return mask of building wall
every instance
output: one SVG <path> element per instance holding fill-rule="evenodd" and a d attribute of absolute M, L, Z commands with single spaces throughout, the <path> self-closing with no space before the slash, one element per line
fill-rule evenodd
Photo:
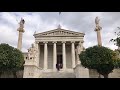
<path fill-rule="evenodd" d="M 112 73 L 109 74 L 109 78 L 120 78 L 120 69 L 114 69 Z"/>
<path fill-rule="evenodd" d="M 99 76 L 98 72 L 96 70 L 90 69 L 89 70 L 89 78 L 98 78 Z"/>
<path fill-rule="evenodd" d="M 48 69 L 53 69 L 53 45 L 48 45 Z"/>
<path fill-rule="evenodd" d="M 71 45 L 66 45 L 66 67 L 68 68 L 72 68 L 72 64 L 71 51 Z M 48 69 L 53 69 L 53 45 L 48 45 Z M 41 68 L 43 68 L 44 62 L 44 45 L 40 45 L 40 64 L 39 64 Z M 57 54 L 62 54 L 62 45 L 57 45 Z"/>
<path fill-rule="evenodd" d="M 44 62 L 44 45 L 40 45 L 40 55 L 39 64 L 41 68 L 43 68 Z"/>
<path fill-rule="evenodd" d="M 66 67 L 68 68 L 72 68 L 72 62 L 71 49 L 71 45 L 66 45 Z"/>
<path fill-rule="evenodd" d="M 110 73 L 108 77 L 111 78 L 120 78 L 120 69 L 114 69 L 112 73 Z M 99 75 L 96 70 L 90 69 L 89 68 L 89 72 L 90 78 L 98 78 Z M 103 79 L 103 76 L 102 77 Z"/>
<path fill-rule="evenodd" d="M 24 59 L 25 60 L 29 59 L 28 58 L 28 53 L 26 52 L 27 53 L 23 53 Z"/>
<path fill-rule="evenodd" d="M 52 45 L 48 45 L 48 69 L 52 69 L 53 67 L 53 46 Z M 41 64 L 39 64 L 41 68 L 43 68 L 44 62 L 44 45 L 40 45 L 40 61 L 39 59 L 40 63 Z"/>

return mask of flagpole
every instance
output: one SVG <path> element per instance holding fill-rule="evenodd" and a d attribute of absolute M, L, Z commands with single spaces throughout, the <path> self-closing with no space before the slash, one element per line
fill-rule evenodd
<path fill-rule="evenodd" d="M 61 28 L 60 22 L 60 18 L 61 12 L 59 12 L 59 23 L 58 28 Z"/>
<path fill-rule="evenodd" d="M 60 24 L 60 16 L 61 12 L 59 12 L 59 26 Z"/>

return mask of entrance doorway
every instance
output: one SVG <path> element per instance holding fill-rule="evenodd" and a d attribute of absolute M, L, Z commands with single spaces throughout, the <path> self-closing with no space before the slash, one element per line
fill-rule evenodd
<path fill-rule="evenodd" d="M 61 55 L 57 55 L 57 62 L 56 67 L 58 71 L 63 68 L 63 64 L 62 55 L 60 54 Z"/>

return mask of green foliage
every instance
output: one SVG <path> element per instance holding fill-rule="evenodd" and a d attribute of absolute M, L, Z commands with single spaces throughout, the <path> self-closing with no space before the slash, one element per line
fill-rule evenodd
<path fill-rule="evenodd" d="M 120 47 L 120 37 L 116 37 L 118 38 L 112 39 L 110 41 L 115 43 L 113 44 Z"/>
<path fill-rule="evenodd" d="M 113 44 L 119 47 L 120 47 L 120 31 L 116 31 L 118 32 L 115 32 L 115 34 L 117 37 L 113 39 L 110 40 L 110 41 L 115 43 Z M 120 27 L 118 27 L 118 30 L 120 30 Z"/>
<path fill-rule="evenodd" d="M 24 58 L 22 52 L 17 49 L 12 47 L 7 44 L 0 44 L 0 71 L 16 71 L 21 69 L 22 67 L 23 69 Z"/>
<path fill-rule="evenodd" d="M 116 53 L 113 51 L 105 47 L 97 46 L 92 46 L 94 47 L 87 48 L 85 52 L 84 50 L 80 55 L 81 64 L 85 67 L 86 67 L 90 69 L 96 69 L 98 72 L 99 73 L 103 75 L 108 74 L 114 69 L 114 62 L 116 58 L 114 57 L 116 57 Z"/>
<path fill-rule="evenodd" d="M 115 55 L 114 60 L 114 67 L 116 68 L 120 68 L 120 50 L 115 50 L 116 57 Z"/>

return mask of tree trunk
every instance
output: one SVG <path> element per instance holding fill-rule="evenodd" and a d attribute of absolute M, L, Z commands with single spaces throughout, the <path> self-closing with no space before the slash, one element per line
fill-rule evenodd
<path fill-rule="evenodd" d="M 16 71 L 13 71 L 13 74 L 14 78 L 18 78 L 17 77 Z"/>
<path fill-rule="evenodd" d="M 104 74 L 104 76 L 103 74 L 104 78 L 108 78 L 108 74 Z"/>

